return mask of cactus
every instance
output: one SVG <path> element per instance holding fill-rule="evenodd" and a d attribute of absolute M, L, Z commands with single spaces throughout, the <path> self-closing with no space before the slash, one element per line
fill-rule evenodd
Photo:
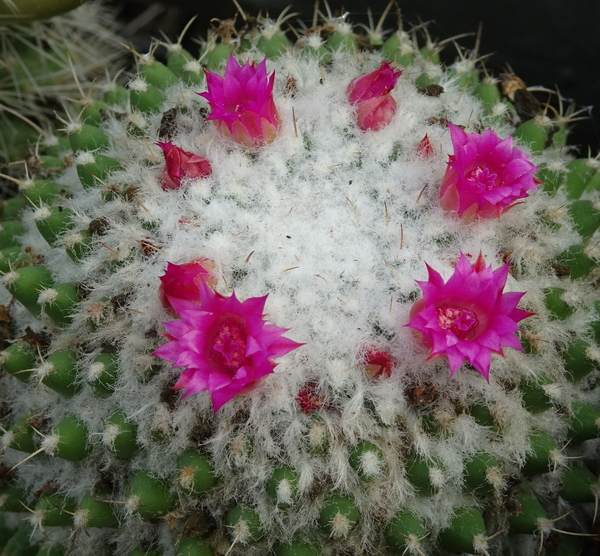
<path fill-rule="evenodd" d="M 3 266 L 0 413 L 3 436 L 0 487 L 0 530 L 5 553 L 219 555 L 499 554 L 572 553 L 591 530 L 598 496 L 599 377 L 598 207 L 596 160 L 581 162 L 551 140 L 555 124 L 545 115 L 519 120 L 510 92 L 478 69 L 474 55 L 446 68 L 439 61 L 439 45 L 399 30 L 383 41 L 381 23 L 365 37 L 329 14 L 291 44 L 279 23 L 245 17 L 242 30 L 223 24 L 196 55 L 170 43 L 164 64 L 152 53 L 140 56 L 127 88 L 113 82 L 105 91 L 102 119 L 73 118 L 60 141 L 71 149 L 74 163 L 48 180 L 37 174 L 20 178 L 21 194 L 4 205 L 1 240 Z M 40 144 L 39 155 L 53 152 Z"/>
<path fill-rule="evenodd" d="M 55 112 L 62 109 L 61 102 L 81 96 L 81 92 L 90 88 L 93 81 L 99 77 L 104 78 L 105 66 L 116 68 L 123 53 L 117 43 L 118 26 L 113 15 L 106 6 L 97 1 L 90 2 L 71 12 L 43 21 L 42 19 L 77 7 L 83 0 L 0 2 L 0 19 L 2 26 L 0 33 L 0 54 L 3 61 L 0 70 L 0 119 L 2 130 L 0 134 L 0 149 L 3 163 L 37 153 L 35 145 L 54 147 L 40 157 L 31 156 L 30 164 L 49 172 L 63 170 L 66 164 L 62 158 L 67 152 L 61 149 L 55 134 Z M 87 94 L 72 106 L 74 112 L 88 111 L 93 97 Z"/>

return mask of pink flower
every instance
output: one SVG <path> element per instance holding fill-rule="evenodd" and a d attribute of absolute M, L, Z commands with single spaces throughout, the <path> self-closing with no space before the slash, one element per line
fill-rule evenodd
<path fill-rule="evenodd" d="M 355 79 L 347 86 L 347 96 L 350 103 L 355 106 L 358 125 L 362 131 L 376 131 L 388 125 L 396 112 L 397 106 L 396 102 L 389 93 L 395 86 L 402 71 L 393 69 L 390 63 L 382 62 L 380 68 L 373 72 Z"/>
<path fill-rule="evenodd" d="M 266 69 L 266 58 L 256 67 L 248 62 L 244 66 L 240 66 L 233 56 L 229 57 L 224 77 L 206 70 L 208 92 L 198 94 L 207 100 L 213 110 L 207 120 L 213 120 L 221 132 L 246 147 L 259 147 L 272 141 L 276 136 L 280 126 L 279 115 L 273 98 L 274 72 L 268 77 Z"/>
<path fill-rule="evenodd" d="M 467 220 L 477 216 L 483 218 L 499 217 L 504 212 L 515 206 L 517 200 L 528 196 L 528 191 L 535 191 L 539 182 L 533 176 L 538 170 L 528 159 L 528 155 L 512 145 L 512 136 L 502 140 L 489 128 L 480 135 L 476 133 L 468 134 L 458 127 L 448 122 L 455 154 L 449 156 L 448 166 L 442 182 L 440 193 L 442 207 Z"/>
<path fill-rule="evenodd" d="M 211 289 L 215 284 L 215 279 L 213 273 L 215 264 L 210 259 L 199 258 L 181 265 L 178 265 L 168 262 L 166 272 L 160 277 L 161 283 L 159 290 L 159 294 L 162 305 L 175 316 L 177 315 L 168 298 L 175 298 L 182 299 L 194 302 L 198 302 L 200 298 L 200 287 L 204 281 Z"/>
<path fill-rule="evenodd" d="M 465 362 L 471 363 L 488 381 L 492 353 L 503 355 L 502 347 L 510 347 L 523 351 L 520 342 L 515 332 L 519 329 L 517 322 L 534 314 L 515 308 L 524 293 L 503 293 L 509 267 L 509 263 L 496 270 L 486 266 L 481 253 L 473 266 L 462 253 L 451 278 L 445 284 L 440 274 L 427 265 L 430 280 L 426 282 L 417 282 L 423 290 L 423 298 L 415 302 L 410 313 L 412 320 L 407 326 L 417 330 L 424 345 L 431 350 L 429 359 L 440 356 L 446 357 L 450 365 L 450 377 Z"/>
<path fill-rule="evenodd" d="M 180 318 L 165 324 L 167 331 L 165 335 L 170 341 L 157 349 L 153 354 L 184 369 L 174 389 L 185 389 L 184 397 L 206 390 L 210 392 L 215 412 L 223 405 L 237 395 L 251 391 L 264 376 L 272 372 L 277 363 L 271 361 L 303 345 L 282 336 L 287 330 L 264 322 L 263 310 L 267 296 L 251 298 L 241 302 L 234 295 L 226 297 L 214 292 L 203 281 L 200 285 L 199 304 L 183 299 L 171 297 L 170 302 Z"/>
<path fill-rule="evenodd" d="M 209 176 L 212 172 L 211 166 L 208 160 L 195 154 L 185 151 L 169 142 L 157 142 L 156 144 L 162 149 L 165 157 L 165 167 L 161 175 L 162 187 L 163 190 L 177 190 L 181 185 L 182 180 Z"/>
<path fill-rule="evenodd" d="M 394 360 L 390 354 L 371 346 L 367 348 L 364 354 L 364 359 L 365 369 L 369 376 L 373 378 L 384 377 L 390 377 L 394 364 Z"/>

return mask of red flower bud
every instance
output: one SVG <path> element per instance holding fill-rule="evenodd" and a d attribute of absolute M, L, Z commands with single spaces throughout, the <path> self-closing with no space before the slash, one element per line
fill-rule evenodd
<path fill-rule="evenodd" d="M 210 259 L 199 258 L 184 264 L 179 265 L 168 263 L 167 268 L 163 276 L 160 277 L 161 282 L 159 293 L 162 305 L 167 309 L 175 316 L 177 316 L 168 298 L 177 298 L 198 303 L 200 299 L 200 286 L 203 281 L 210 287 L 215 286 L 215 279 L 212 272 L 215 265 Z"/>
<path fill-rule="evenodd" d="M 348 85 L 347 94 L 349 102 L 355 106 L 358 126 L 364 131 L 376 131 L 388 125 L 395 113 L 397 108 L 396 102 L 389 94 L 396 84 L 401 71 L 392 69 L 391 64 L 383 61 L 379 69 L 364 76 L 355 79 Z"/>
<path fill-rule="evenodd" d="M 391 355 L 374 347 L 368 347 L 364 355 L 365 370 L 371 378 L 386 377 L 390 377 L 392 369 L 394 365 L 394 361 Z"/>
<path fill-rule="evenodd" d="M 209 176 L 212 172 L 211 166 L 208 160 L 195 154 L 185 151 L 169 142 L 158 142 L 157 144 L 163 151 L 165 158 L 165 167 L 161 175 L 162 185 L 162 190 L 177 190 L 181 185 L 182 180 Z"/>

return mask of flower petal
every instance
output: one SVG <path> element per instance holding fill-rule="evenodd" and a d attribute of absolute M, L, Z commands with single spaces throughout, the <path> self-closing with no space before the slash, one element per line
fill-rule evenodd
<path fill-rule="evenodd" d="M 410 313 L 411 321 L 406 325 L 420 332 L 420 340 L 430 351 L 429 358 L 443 356 L 449 361 L 451 377 L 463 363 L 468 362 L 488 380 L 492 353 L 502 354 L 502 347 L 522 348 L 515 332 L 520 329 L 517 323 L 532 313 L 515 308 L 524 294 L 520 292 L 503 293 L 508 273 L 508 263 L 496 270 L 486 265 L 482 255 L 472 264 L 462 252 L 451 276 L 445 283 L 439 273 L 427 265 L 430 281 L 418 283 L 423 292 L 423 298 L 415 302 Z"/>

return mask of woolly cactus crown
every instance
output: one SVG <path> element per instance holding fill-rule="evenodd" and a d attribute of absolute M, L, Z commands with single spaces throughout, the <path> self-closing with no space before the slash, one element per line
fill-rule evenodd
<path fill-rule="evenodd" d="M 542 114 L 521 122 L 509 91 L 481 75 L 469 58 L 447 68 L 400 29 L 379 48 L 360 49 L 348 23 L 331 19 L 308 31 L 293 46 L 274 22 L 210 38 L 198 59 L 181 48 L 167 48 L 166 66 L 149 54 L 125 87 L 113 84 L 105 89 L 102 111 L 82 116 L 52 152 L 66 162 L 59 173 L 46 173 L 41 158 L 34 179 L 2 209 L 3 302 L 10 319 L 8 346 L 1 355 L 4 446 L 0 502 L 7 539 L 28 538 L 29 546 L 62 554 L 270 554 L 285 555 L 432 554 L 532 554 L 553 529 L 552 520 L 574 510 L 554 528 L 582 533 L 591 526 L 597 483 L 599 321 L 597 296 L 598 174 L 595 162 L 568 156 L 562 128 Z M 458 200 L 467 188 L 479 208 L 465 214 Z M 347 88 L 360 77 L 366 93 L 354 100 Z M 389 71 L 390 87 L 374 86 L 382 70 Z M 571 547 L 568 537 L 558 537 L 561 550 Z"/>

